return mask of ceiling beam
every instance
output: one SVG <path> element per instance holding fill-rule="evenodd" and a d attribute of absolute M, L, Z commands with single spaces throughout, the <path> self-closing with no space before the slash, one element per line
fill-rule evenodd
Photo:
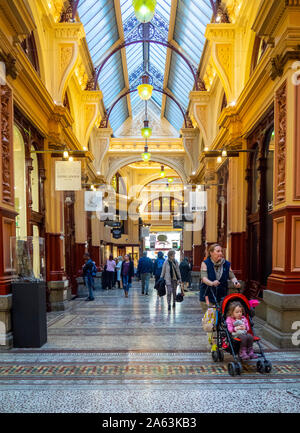
<path fill-rule="evenodd" d="M 120 0 L 114 0 L 114 5 L 116 18 L 118 29 L 118 31 L 120 39 L 119 40 L 121 44 L 125 39 L 123 27 L 123 24 L 121 11 Z M 125 85 L 125 86 L 128 90 L 130 86 L 129 83 L 129 78 L 127 65 L 126 50 L 125 48 L 121 50 L 121 57 L 122 61 L 123 73 Z M 132 111 L 130 95 L 128 95 L 127 100 L 127 102 L 129 117 L 132 117 Z"/>
<path fill-rule="evenodd" d="M 168 40 L 169 42 L 173 40 L 175 26 L 177 11 L 177 6 L 178 0 L 173 0 L 171 3 L 170 18 L 169 27 Z M 168 82 L 170 69 L 171 59 L 171 54 L 172 56 L 171 50 L 167 50 L 164 79 L 163 85 L 163 89 L 167 88 Z M 162 101 L 161 114 L 161 118 L 163 118 L 165 114 L 166 96 L 167 95 L 163 95 Z"/>

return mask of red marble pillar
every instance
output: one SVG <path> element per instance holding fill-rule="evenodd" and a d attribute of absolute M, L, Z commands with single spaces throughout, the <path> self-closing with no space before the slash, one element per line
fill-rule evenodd
<path fill-rule="evenodd" d="M 299 247 L 300 239 L 300 207 L 296 206 L 289 206 L 273 212 L 273 263 L 272 272 L 268 279 L 267 285 L 267 289 L 282 294 L 300 294 L 300 251 Z"/>
<path fill-rule="evenodd" d="M 100 246 L 91 246 L 90 249 L 90 254 L 92 259 L 96 264 L 97 267 L 101 266 L 100 265 Z"/>
<path fill-rule="evenodd" d="M 47 281 L 61 281 L 66 279 L 64 268 L 63 245 L 63 241 L 61 238 L 61 234 L 45 233 L 46 258 L 47 266 L 46 265 L 47 273 Z"/>
<path fill-rule="evenodd" d="M 201 264 L 204 258 L 205 252 L 205 247 L 202 245 L 193 245 L 193 271 L 197 271 L 199 272 L 201 268 Z"/>
<path fill-rule="evenodd" d="M 230 233 L 230 239 L 229 243 L 230 247 L 230 257 L 231 267 L 234 273 L 238 280 L 245 281 L 246 276 L 246 272 L 245 268 L 246 264 L 246 235 L 245 231 L 240 233 Z"/>
<path fill-rule="evenodd" d="M 84 243 L 75 243 L 75 258 L 76 256 L 75 262 L 75 266 L 76 276 L 77 276 L 81 273 L 82 269 L 82 267 L 84 264 L 84 260 L 83 256 L 86 251 L 87 253 L 86 244 Z"/>

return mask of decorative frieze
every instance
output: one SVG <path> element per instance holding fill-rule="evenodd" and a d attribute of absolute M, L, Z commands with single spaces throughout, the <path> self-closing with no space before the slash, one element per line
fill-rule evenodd
<path fill-rule="evenodd" d="M 12 105 L 13 101 L 12 92 L 9 86 L 5 85 L 0 87 L 0 124 L 1 128 L 0 132 L 1 142 L 1 148 L 2 172 L 1 176 L 2 190 L 2 202 L 14 206 L 13 177 L 13 168 L 12 164 L 13 158 L 13 143 L 12 128 L 13 116 Z"/>
<path fill-rule="evenodd" d="M 279 204 L 285 201 L 286 189 L 286 137 L 287 129 L 286 131 L 287 123 L 287 85 L 286 80 L 281 87 L 277 90 L 275 100 L 275 204 Z"/>

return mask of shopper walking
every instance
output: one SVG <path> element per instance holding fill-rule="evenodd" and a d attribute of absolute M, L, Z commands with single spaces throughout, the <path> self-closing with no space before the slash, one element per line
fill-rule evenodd
<path fill-rule="evenodd" d="M 160 250 L 158 253 L 158 256 L 154 263 L 153 272 L 155 279 L 155 283 L 159 280 L 162 270 L 163 265 L 165 261 L 162 250 L 161 252 Z"/>
<path fill-rule="evenodd" d="M 161 278 L 164 278 L 166 282 L 167 293 L 168 309 L 169 311 L 171 308 L 171 299 L 173 294 L 173 308 L 175 308 L 175 303 L 177 287 L 178 284 L 181 284 L 181 276 L 179 266 L 177 261 L 175 258 L 175 251 L 171 249 L 168 253 L 168 259 L 164 263 L 161 275 Z M 182 295 L 184 293 L 182 289 Z"/>
<path fill-rule="evenodd" d="M 148 295 L 149 293 L 149 286 L 150 278 L 153 272 L 153 264 L 150 258 L 147 257 L 147 251 L 143 252 L 143 257 L 139 259 L 138 265 L 137 272 L 138 277 L 141 279 L 142 287 L 142 294 Z"/>
<path fill-rule="evenodd" d="M 187 257 L 185 257 L 180 264 L 180 266 L 179 267 L 184 291 L 188 291 L 189 278 L 190 268 L 189 262 Z"/>
<path fill-rule="evenodd" d="M 121 288 L 121 271 L 123 259 L 122 256 L 119 256 L 117 260 L 116 269 L 116 273 L 117 273 L 116 277 L 116 281 L 119 289 Z"/>
<path fill-rule="evenodd" d="M 124 261 L 122 262 L 121 271 L 122 280 L 123 288 L 125 293 L 125 297 L 128 298 L 128 293 L 131 286 L 132 278 L 133 276 L 134 278 L 134 265 L 132 260 L 131 259 L 130 255 L 126 254 L 124 257 Z"/>
<path fill-rule="evenodd" d="M 112 253 L 109 257 L 109 258 L 106 263 L 106 268 L 108 284 L 108 289 L 113 289 L 114 275 L 116 265 L 116 263 L 113 259 L 113 256 Z"/>
<path fill-rule="evenodd" d="M 83 257 L 85 261 L 85 263 L 83 266 L 83 276 L 84 280 L 89 292 L 89 296 L 86 299 L 86 301 L 93 301 L 94 299 L 93 290 L 94 284 L 93 271 L 94 267 L 94 263 L 91 259 L 89 253 L 85 253 Z"/>

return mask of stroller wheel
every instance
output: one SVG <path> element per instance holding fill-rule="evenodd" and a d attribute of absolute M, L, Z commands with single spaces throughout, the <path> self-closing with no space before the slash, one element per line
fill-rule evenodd
<path fill-rule="evenodd" d="M 235 362 L 236 372 L 238 375 L 241 375 L 242 369 L 242 364 L 239 362 Z"/>
<path fill-rule="evenodd" d="M 266 373 L 270 373 L 272 369 L 272 365 L 270 361 L 265 361 L 264 366 L 264 370 Z"/>
<path fill-rule="evenodd" d="M 228 362 L 228 372 L 231 376 L 235 376 L 237 374 L 236 367 L 234 362 L 230 362 L 229 364 Z"/>
<path fill-rule="evenodd" d="M 224 354 L 223 350 L 218 349 L 218 353 L 219 361 L 222 362 L 224 361 Z"/>
<path fill-rule="evenodd" d="M 258 360 L 256 366 L 257 367 L 257 371 L 261 373 L 262 375 L 265 371 L 265 369 L 264 362 L 262 360 Z"/>
<path fill-rule="evenodd" d="M 219 359 L 218 350 L 213 351 L 211 352 L 213 361 L 216 362 L 218 362 Z"/>

